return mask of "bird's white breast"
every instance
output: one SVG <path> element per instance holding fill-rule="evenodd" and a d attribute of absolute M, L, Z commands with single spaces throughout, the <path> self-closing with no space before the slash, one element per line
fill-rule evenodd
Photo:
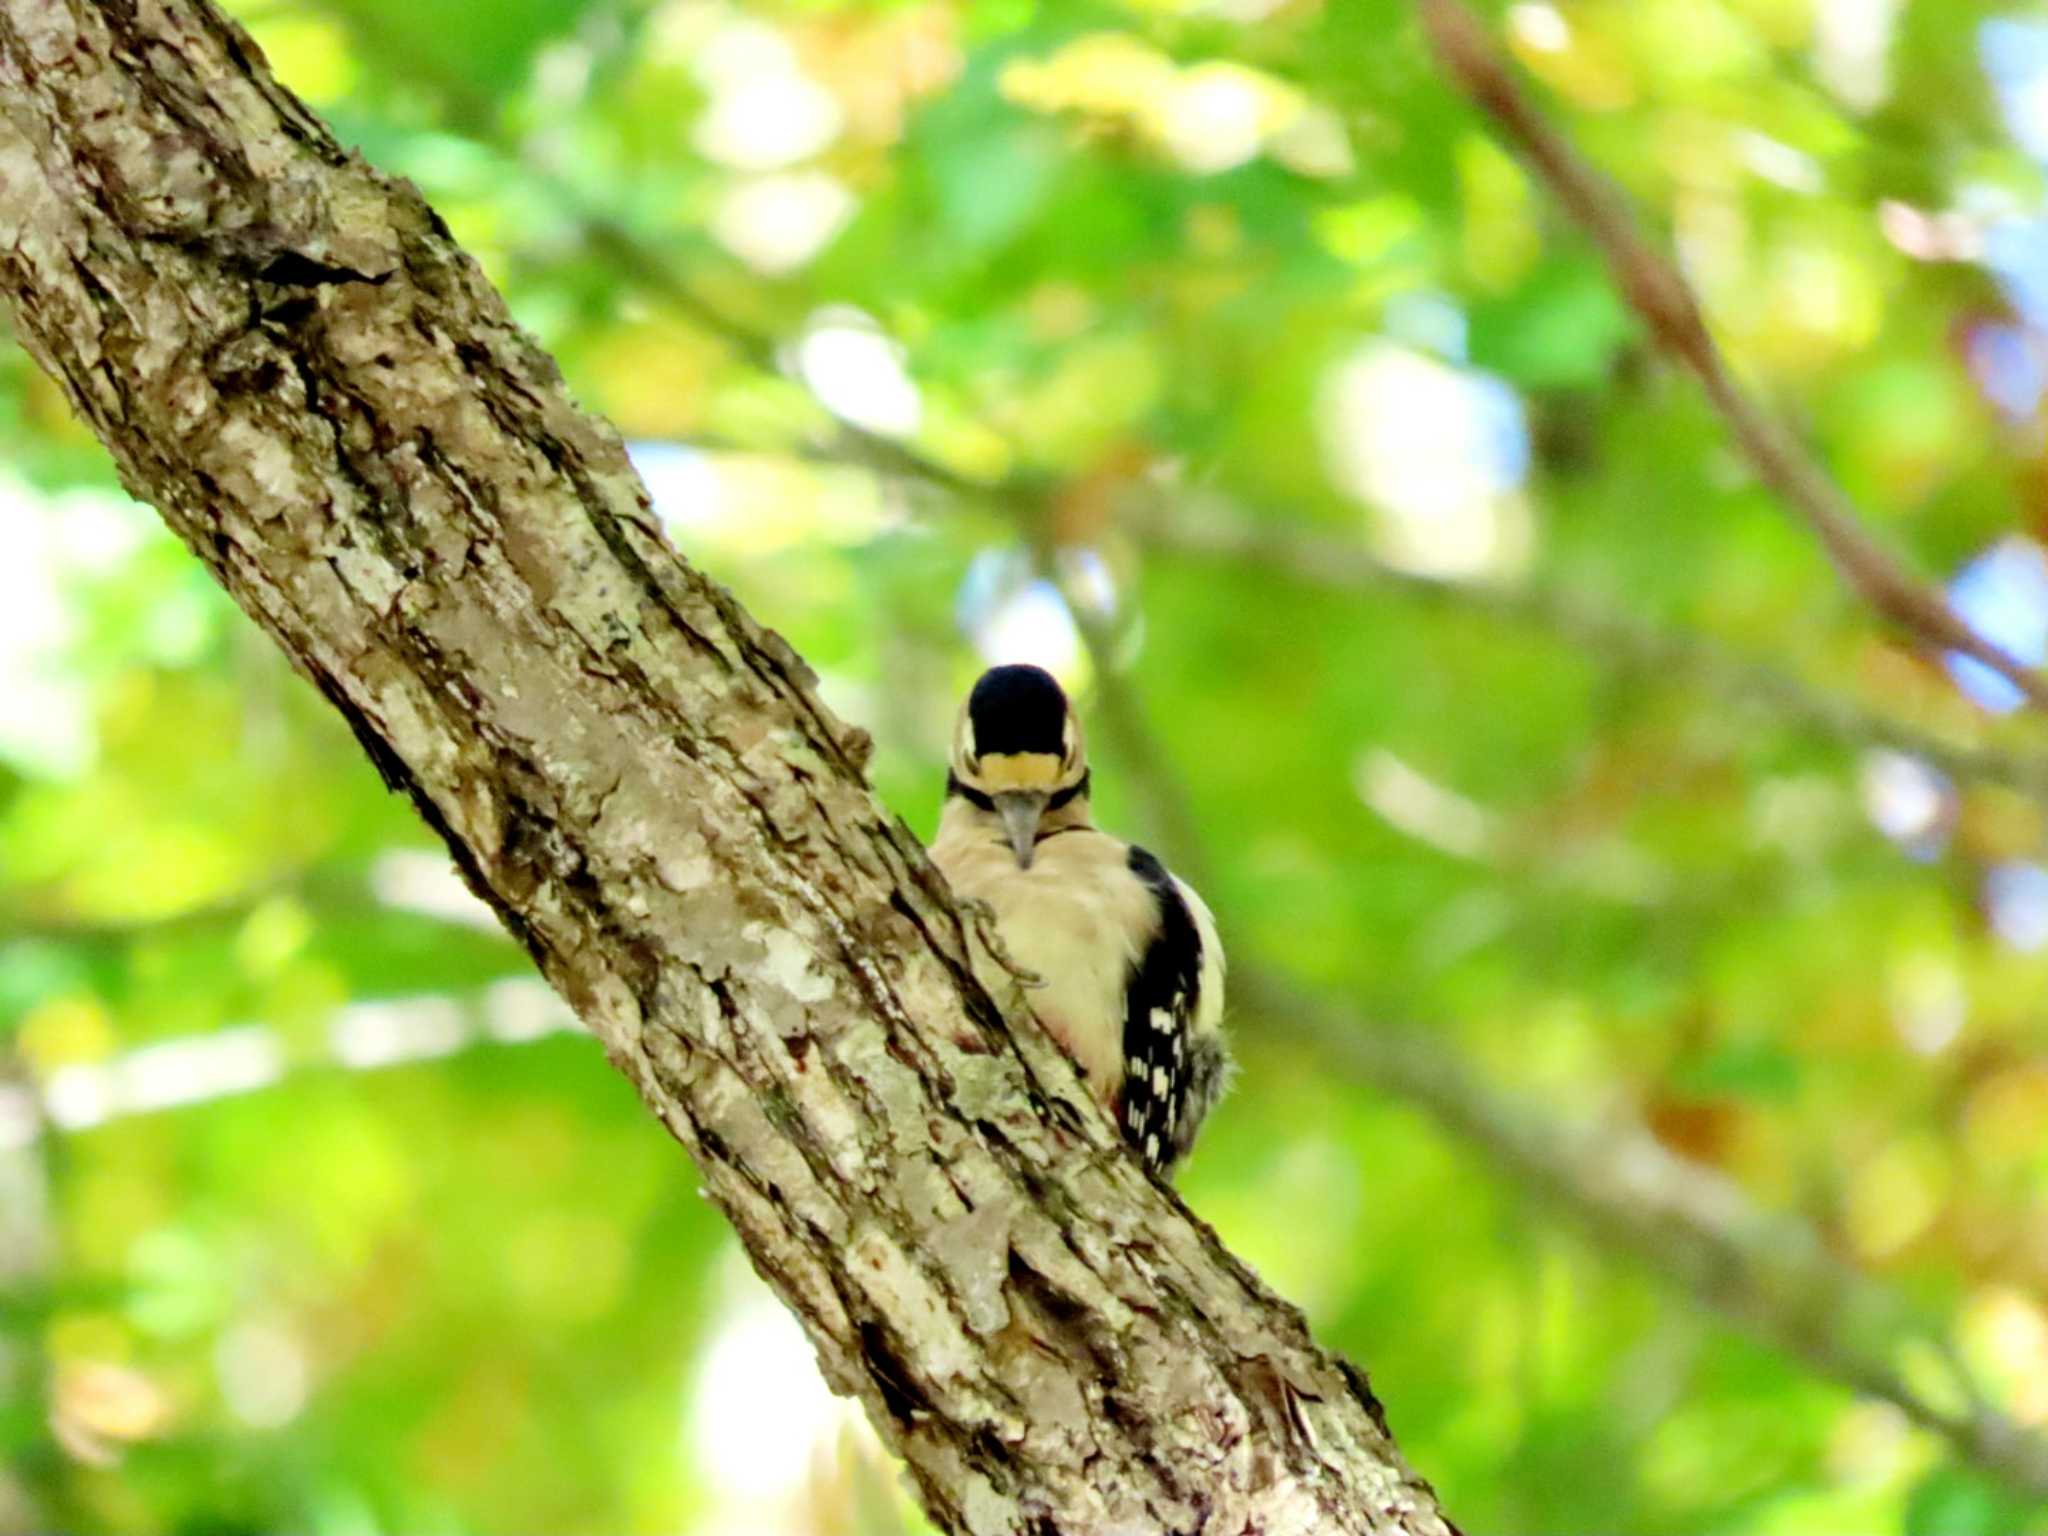
<path fill-rule="evenodd" d="M 998 933 L 1016 964 L 1045 982 L 1024 992 L 1025 1001 L 1084 1069 L 1092 1091 L 1106 1103 L 1113 1103 L 1123 1072 L 1124 989 L 1133 964 L 1155 926 L 1152 895 L 1129 871 L 1127 845 L 1092 828 L 1075 828 L 1042 840 L 1029 870 L 1019 868 L 1009 847 L 997 837 L 947 831 L 933 847 L 933 856 L 959 895 L 986 902 L 995 913 Z M 998 997 L 1007 996 L 1016 981 L 986 956 L 976 956 L 982 984 Z"/>

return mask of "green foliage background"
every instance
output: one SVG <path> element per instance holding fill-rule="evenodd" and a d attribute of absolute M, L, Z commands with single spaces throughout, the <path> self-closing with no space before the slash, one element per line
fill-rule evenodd
<path fill-rule="evenodd" d="M 374 163 L 417 180 L 590 404 L 648 450 L 678 545 L 809 657 L 841 712 L 875 730 L 880 790 L 921 831 L 933 824 L 953 701 L 1004 643 L 1053 645 L 1091 715 L 1103 818 L 1199 866 L 1232 948 L 1354 1008 L 1361 1030 L 1408 1023 L 1521 1103 L 1576 1127 L 1639 1121 L 1934 1317 L 1999 1410 L 2048 1423 L 2048 949 L 1996 897 L 2044 856 L 2040 800 L 1991 783 L 1918 779 L 1862 727 L 1822 732 L 1740 666 L 1732 684 L 1589 635 L 1558 607 L 1629 620 L 1957 745 L 2041 750 L 2039 724 L 1992 714 L 1856 604 L 1617 304 L 1595 257 L 1435 75 L 1407 7 L 1392 1 L 912 0 L 242 0 L 237 10 L 278 71 Z M 784 1378 L 763 1353 L 751 1408 L 705 1390 L 756 1300 L 689 1166 L 580 1035 L 515 1040 L 522 956 L 444 902 L 433 847 L 325 710 L 146 513 L 120 504 L 104 459 L 25 357 L 0 350 L 0 487 L 18 611 L 49 608 L 0 728 L 0 1073 L 52 1115 L 0 1160 L 0 1532 L 877 1532 L 916 1527 L 869 1450 L 773 1413 Z M 2048 1513 L 1959 1464 L 1945 1443 L 1563 1224 L 1507 1165 L 1238 1009 L 1243 1077 L 1182 1183 L 1191 1204 L 1373 1376 L 1408 1454 L 1470 1532 L 2003 1534 L 2048 1531 Z M 1560 122 L 1679 247 L 1737 367 L 1813 442 L 1886 540 L 1935 577 L 2044 520 L 2039 400 L 1993 404 L 1977 350 L 1993 333 L 2042 351 L 1977 255 L 1989 231 L 2039 216 L 2042 176 L 2002 122 L 1980 62 L 1986 23 L 2026 8 L 1775 0 L 1562 0 L 1489 12 Z M 1459 504 L 1501 548 L 1464 579 L 1423 584 L 1365 570 L 1417 521 L 1344 480 L 1345 443 L 1376 441 L 1335 382 L 1375 357 L 1426 404 L 1404 428 L 1482 485 Z M 892 337 L 919 400 L 907 469 L 883 441 L 837 422 L 806 334 Z M 1100 669 L 1024 591 L 1043 554 L 1118 665 L 1157 762 L 1105 717 Z M 246 1093 L 139 1051 L 255 1025 L 282 1071 Z M 779 272 L 735 254 L 746 194 L 844 215 Z M 707 1437 L 726 1416 L 789 1444 L 794 1490 L 746 1503 Z M 1348 574 L 1186 547 L 1218 525 L 1350 551 Z M 1933 805 L 1909 837 L 1873 825 L 1891 773 Z M 383 1027 L 419 1059 L 357 1069 L 335 1053 Z M 1858 85 L 1840 32 L 1854 9 L 1885 77 Z M 132 1104 L 77 1111 L 80 1082 L 141 1084 Z M 1902 1350 L 1896 1366 L 1938 1396 L 1942 1362 Z M 1202 846 L 1160 814 L 1162 765 Z M 1479 390 L 1491 436 L 1448 428 Z"/>

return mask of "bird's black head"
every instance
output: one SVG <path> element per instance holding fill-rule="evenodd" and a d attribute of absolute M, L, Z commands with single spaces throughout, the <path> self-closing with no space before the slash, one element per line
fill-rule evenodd
<path fill-rule="evenodd" d="M 949 793 L 963 797 L 977 809 L 1001 816 L 1021 865 L 1028 867 L 1040 822 L 1048 814 L 1062 811 L 1087 794 L 1088 771 L 1080 725 L 1059 683 L 1044 669 L 1027 665 L 1005 665 L 989 669 L 979 679 L 961 709 L 951 755 Z"/>
<path fill-rule="evenodd" d="M 1036 666 L 1015 664 L 992 667 L 980 677 L 967 699 L 966 712 L 975 755 L 1029 753 L 1064 757 L 1069 742 L 1065 733 L 1070 709 L 1064 692 L 1051 674 Z"/>

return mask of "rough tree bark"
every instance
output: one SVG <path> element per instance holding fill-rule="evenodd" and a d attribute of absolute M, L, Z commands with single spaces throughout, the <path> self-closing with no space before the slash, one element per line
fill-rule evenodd
<path fill-rule="evenodd" d="M 248 37 L 204 0 L 0 0 L 0 278 L 20 337 L 111 450 L 126 486 L 160 513 L 348 721 L 379 769 L 445 839 L 460 866 L 690 1154 L 760 1270 L 800 1318 L 834 1387 L 858 1396 L 942 1525 L 957 1532 L 1450 1532 L 1429 1489 L 1402 1463 L 1367 1384 L 1136 1164 L 1038 1028 L 1007 1025 L 967 972 L 959 920 L 917 843 L 863 783 L 864 736 L 826 711 L 801 660 L 668 548 L 613 432 L 573 407 L 559 377 L 412 187 L 371 171 L 272 78 Z"/>

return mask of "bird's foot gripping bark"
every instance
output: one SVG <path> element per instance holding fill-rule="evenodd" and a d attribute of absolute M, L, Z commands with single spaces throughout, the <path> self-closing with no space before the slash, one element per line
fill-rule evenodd
<path fill-rule="evenodd" d="M 1019 986 L 1026 989 L 1037 989 L 1046 986 L 1046 977 L 1021 965 L 1009 952 L 1001 936 L 994 908 L 984 900 L 956 896 L 956 902 L 971 925 L 971 937 L 1001 971 L 1005 973 Z"/>

